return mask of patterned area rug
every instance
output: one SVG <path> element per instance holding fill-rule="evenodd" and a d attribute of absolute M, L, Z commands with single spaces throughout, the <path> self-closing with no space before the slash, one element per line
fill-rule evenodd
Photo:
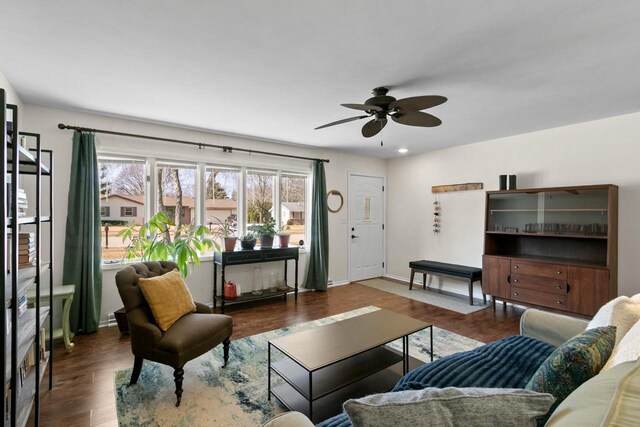
<path fill-rule="evenodd" d="M 473 306 L 468 304 L 468 298 L 464 296 L 457 297 L 438 293 L 437 291 L 425 290 L 422 289 L 422 283 L 414 282 L 413 290 L 409 290 L 408 284 L 403 284 L 383 279 L 375 278 L 356 282 L 360 284 L 408 298 L 464 314 L 470 314 L 488 308 L 489 305 L 478 304 L 475 300 Z"/>
<path fill-rule="evenodd" d="M 286 410 L 276 399 L 267 400 L 267 340 L 279 337 L 377 310 L 373 305 L 360 309 L 232 341 L 229 364 L 226 368 L 222 368 L 222 345 L 215 349 L 187 363 L 185 368 L 184 391 L 180 408 L 175 407 L 173 371 L 170 367 L 145 361 L 138 384 L 128 387 L 132 368 L 115 372 L 115 391 L 119 426 L 214 426 L 218 427 L 245 426 L 258 426 L 273 416 Z M 434 327 L 434 354 L 436 358 L 482 346 L 480 342 Z M 429 358 L 429 329 L 418 332 L 410 337 L 410 355 L 427 362 Z M 396 341 L 391 346 L 401 350 L 401 341 Z"/>

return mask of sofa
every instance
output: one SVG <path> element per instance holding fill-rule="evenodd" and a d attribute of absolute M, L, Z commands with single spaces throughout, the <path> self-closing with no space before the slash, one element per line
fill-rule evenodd
<path fill-rule="evenodd" d="M 458 353 L 419 367 L 402 377 L 392 391 L 377 396 L 389 396 L 409 390 L 417 390 L 434 387 L 467 387 L 522 389 L 540 365 L 562 344 L 589 329 L 608 324 L 618 327 L 612 352 L 604 369 L 574 390 L 561 402 L 541 424 L 538 418 L 538 424 L 551 427 L 596 426 L 640 426 L 640 319 L 640 293 L 633 298 L 621 297 L 609 303 L 590 321 L 533 309 L 525 310 L 520 321 L 520 335 L 505 338 L 468 352 Z M 314 425 L 302 413 L 288 412 L 268 421 L 263 427 L 309 427 Z M 345 427 L 353 425 L 345 412 L 320 423 L 317 427 Z M 624 316 L 614 311 L 621 299 L 627 308 L 633 304 L 631 311 L 626 310 Z M 620 362 L 613 366 L 615 360 Z"/>

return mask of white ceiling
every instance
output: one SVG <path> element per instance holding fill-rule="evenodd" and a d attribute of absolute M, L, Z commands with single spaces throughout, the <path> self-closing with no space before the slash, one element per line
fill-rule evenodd
<path fill-rule="evenodd" d="M 131 1 L 27 1 L 3 1 L 0 22 L 0 68 L 26 103 L 96 112 L 313 146 L 334 148 L 379 157 L 395 157 L 397 147 L 408 147 L 414 153 L 640 111 L 640 1 L 556 0 L 521 1 L 511 0 L 411 0 L 325 0 Z M 316 131 L 318 125 L 359 114 L 338 104 L 363 103 L 375 86 L 388 85 L 396 98 L 432 94 L 448 96 L 449 102 L 428 111 L 444 121 L 439 128 L 409 127 L 390 122 L 383 132 L 385 146 L 381 149 L 379 137 L 364 139 L 359 132 L 366 119 Z"/>

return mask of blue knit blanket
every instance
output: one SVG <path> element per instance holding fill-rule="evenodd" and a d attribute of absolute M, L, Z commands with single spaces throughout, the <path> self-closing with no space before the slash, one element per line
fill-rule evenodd
<path fill-rule="evenodd" d="M 548 344 L 533 338 L 522 336 L 510 336 L 470 351 L 458 353 L 421 366 L 410 372 L 400 379 L 392 391 L 399 391 L 413 389 L 422 389 L 428 387 L 473 387 L 496 388 L 523 388 L 541 364 L 551 353 L 555 348 Z M 345 412 L 319 423 L 316 427 L 351 427 L 350 422 Z"/>

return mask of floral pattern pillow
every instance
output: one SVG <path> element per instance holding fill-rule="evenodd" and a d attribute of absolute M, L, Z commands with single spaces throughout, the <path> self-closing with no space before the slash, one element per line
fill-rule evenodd
<path fill-rule="evenodd" d="M 548 393 L 554 396 L 556 400 L 547 415 L 538 419 L 538 425 L 544 425 L 550 415 L 564 399 L 583 383 L 598 374 L 607 361 L 611 354 L 616 340 L 616 326 L 606 326 L 588 330 L 570 339 L 555 350 L 536 371 L 525 388 L 542 393 Z"/>

